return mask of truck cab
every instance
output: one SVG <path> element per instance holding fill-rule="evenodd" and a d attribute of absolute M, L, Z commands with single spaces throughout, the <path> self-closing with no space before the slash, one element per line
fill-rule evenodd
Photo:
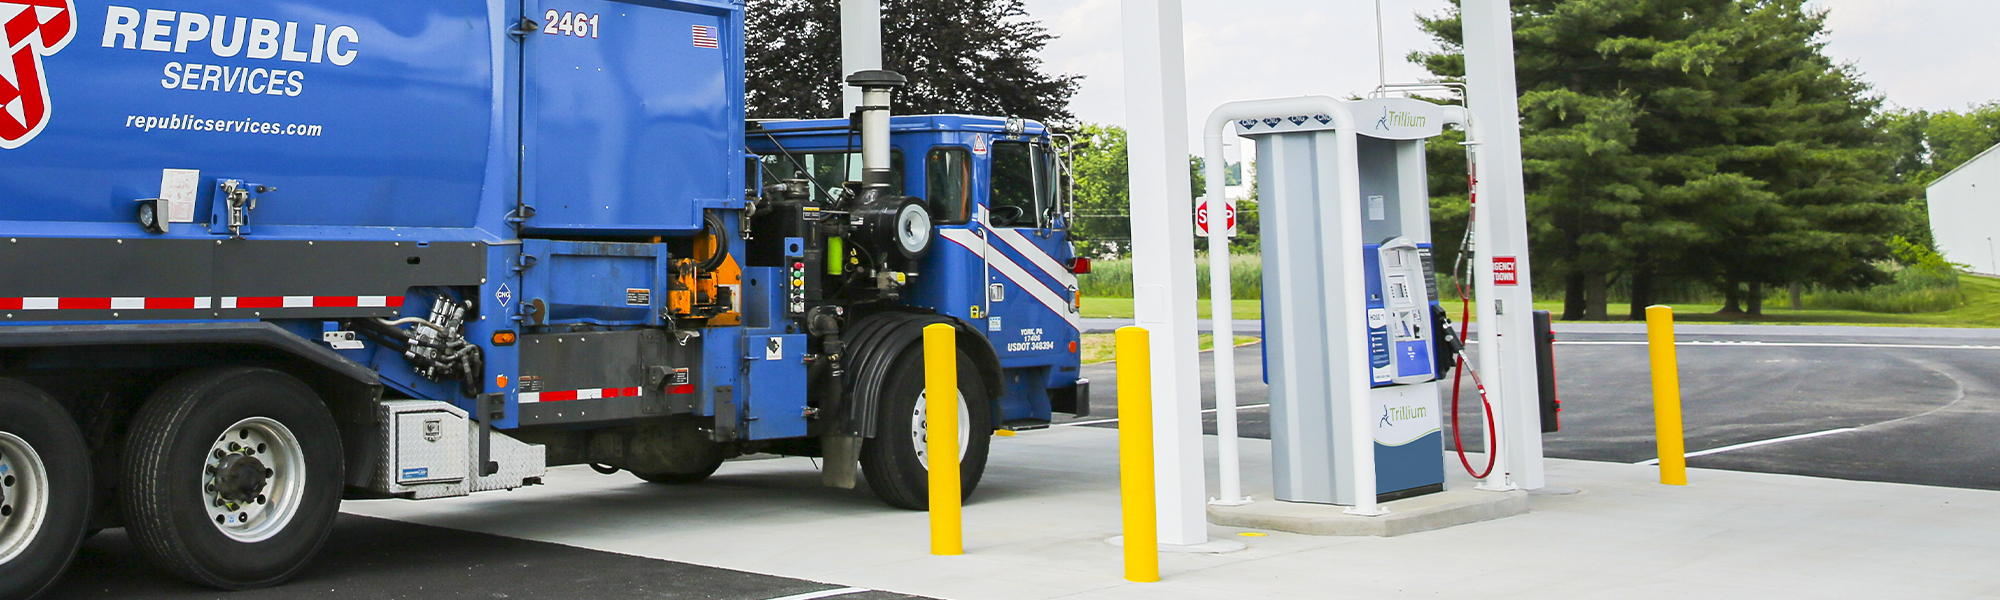
<path fill-rule="evenodd" d="M 921 198 L 930 213 L 938 241 L 911 278 L 903 303 L 977 325 L 998 356 L 1003 387 L 997 394 L 996 426 L 1018 429 L 1046 426 L 1054 412 L 1088 414 L 1088 381 L 1079 377 L 1080 336 L 1076 260 L 1068 232 L 1071 221 L 1068 166 L 1057 135 L 1035 121 L 986 116 L 920 115 L 891 118 L 891 193 Z M 758 121 L 748 129 L 749 147 L 757 157 L 751 172 L 765 181 L 808 181 L 811 194 L 839 193 L 844 184 L 861 179 L 858 137 L 844 119 Z"/>

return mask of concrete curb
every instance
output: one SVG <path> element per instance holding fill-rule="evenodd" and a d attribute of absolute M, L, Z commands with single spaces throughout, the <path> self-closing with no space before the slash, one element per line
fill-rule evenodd
<path fill-rule="evenodd" d="M 1529 509 L 1528 493 L 1524 491 L 1490 492 L 1473 489 L 1456 489 L 1443 492 L 1383 503 L 1389 514 L 1375 517 L 1346 515 L 1342 506 L 1262 500 L 1242 506 L 1208 506 L 1209 521 L 1216 525 L 1280 531 L 1319 536 L 1359 536 L 1392 537 L 1507 517 L 1527 513 Z"/>

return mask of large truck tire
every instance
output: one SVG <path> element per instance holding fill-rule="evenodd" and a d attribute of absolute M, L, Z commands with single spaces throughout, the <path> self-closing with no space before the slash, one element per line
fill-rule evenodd
<path fill-rule="evenodd" d="M 134 418 L 126 445 L 122 505 L 128 530 L 141 554 L 152 564 L 186 581 L 226 589 L 248 589 L 276 585 L 299 573 L 318 551 L 333 527 L 345 479 L 340 435 L 331 413 L 314 391 L 292 376 L 265 368 L 230 367 L 185 373 L 157 390 Z"/>
<path fill-rule="evenodd" d="M 877 413 L 877 435 L 863 442 L 861 454 L 862 469 L 872 491 L 887 504 L 903 509 L 924 510 L 928 508 L 928 467 L 923 355 L 920 346 L 912 346 L 887 370 Z M 959 394 L 959 437 L 962 498 L 969 498 L 980 481 L 988 456 L 993 429 L 992 398 L 970 357 L 961 350 L 957 354 Z"/>
<path fill-rule="evenodd" d="M 92 505 L 91 461 L 88 448 L 74 420 L 46 394 L 31 385 L 9 379 L 0 379 L 0 599 L 32 599 L 44 593 L 57 581 L 74 558 L 87 528 Z"/>

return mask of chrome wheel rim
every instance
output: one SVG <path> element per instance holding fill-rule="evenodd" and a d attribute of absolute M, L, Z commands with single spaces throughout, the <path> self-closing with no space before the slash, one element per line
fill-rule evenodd
<path fill-rule="evenodd" d="M 10 433 L 0 432 L 0 564 L 5 564 L 22 554 L 33 541 L 45 523 L 49 506 L 49 486 L 46 468 L 39 455 L 26 441 Z"/>
<path fill-rule="evenodd" d="M 927 398 L 927 392 L 920 392 L 913 415 L 911 435 L 917 457 L 921 465 L 928 471 Z M 963 463 L 969 443 L 971 430 L 969 408 L 965 397 L 961 391 L 958 395 L 958 462 Z"/>
<path fill-rule="evenodd" d="M 205 455 L 202 476 L 203 502 L 211 523 L 222 533 L 236 541 L 254 543 L 270 538 L 284 529 L 298 512 L 307 475 L 301 446 L 288 428 L 274 420 L 262 417 L 251 417 L 238 422 L 222 432 Z"/>

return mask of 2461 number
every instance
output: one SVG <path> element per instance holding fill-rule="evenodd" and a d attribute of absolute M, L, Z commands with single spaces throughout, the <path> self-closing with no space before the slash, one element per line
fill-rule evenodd
<path fill-rule="evenodd" d="M 596 14 L 588 14 L 577 12 L 559 11 L 551 9 L 545 12 L 545 25 L 542 31 L 544 34 L 594 39 L 598 38 L 600 16 Z"/>

